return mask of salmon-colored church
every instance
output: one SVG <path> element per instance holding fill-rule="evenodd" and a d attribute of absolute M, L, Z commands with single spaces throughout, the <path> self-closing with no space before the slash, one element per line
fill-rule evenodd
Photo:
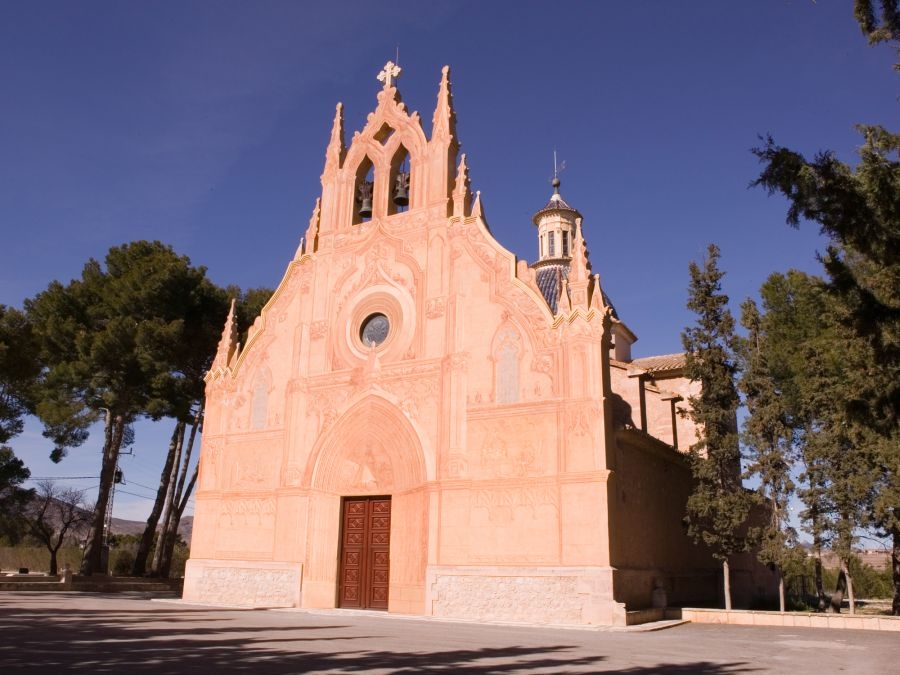
<path fill-rule="evenodd" d="M 684 454 L 697 435 L 691 421 L 681 413 L 696 385 L 684 378 L 682 354 L 632 359 L 634 336 L 604 293 L 589 260 L 584 238 L 592 236 L 579 211 L 562 199 L 556 179 L 552 196 L 535 214 L 537 262 L 519 261 L 490 235 L 478 193 L 471 193 L 466 156 L 460 153 L 448 69 L 444 67 L 429 137 L 401 101 L 396 83 L 400 68 L 389 62 L 378 76 L 382 87 L 366 124 L 346 146 L 341 104 L 337 108 L 311 224 L 275 293 L 240 346 L 232 311 L 207 380 L 206 410 L 192 546 L 184 584 L 184 600 L 262 607 L 353 608 L 466 619 L 577 625 L 625 625 L 628 610 L 716 600 L 718 563 L 687 539 L 681 522 L 691 482 Z M 731 583 L 740 592 L 740 570 Z"/>

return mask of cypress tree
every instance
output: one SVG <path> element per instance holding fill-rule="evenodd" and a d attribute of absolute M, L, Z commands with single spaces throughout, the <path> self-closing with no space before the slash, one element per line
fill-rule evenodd
<path fill-rule="evenodd" d="M 722 563 L 725 609 L 731 609 L 730 574 L 730 558 L 736 553 L 747 550 L 749 545 L 746 525 L 754 497 L 742 487 L 737 416 L 739 397 L 736 385 L 738 366 L 736 355 L 738 344 L 734 321 L 728 306 L 728 296 L 722 293 L 721 280 L 725 274 L 718 269 L 719 249 L 711 243 L 702 265 L 691 262 L 688 307 L 697 317 L 696 325 L 686 328 L 681 337 L 686 353 L 686 373 L 689 379 L 700 384 L 699 394 L 689 397 L 689 415 L 699 428 L 699 440 L 690 447 L 689 455 L 695 485 L 688 499 L 685 519 L 688 535 L 710 547 L 714 557 Z"/>

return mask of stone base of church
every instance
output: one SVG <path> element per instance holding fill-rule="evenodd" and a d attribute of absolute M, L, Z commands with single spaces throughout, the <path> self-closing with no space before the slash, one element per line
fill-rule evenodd
<path fill-rule="evenodd" d="M 534 623 L 553 625 L 625 625 L 626 617 L 625 605 L 613 599 L 613 567 L 525 567 L 481 566 L 475 567 L 435 566 L 428 569 L 426 584 L 426 612 L 434 616 L 467 620 Z"/>
<path fill-rule="evenodd" d="M 300 594 L 302 575 L 302 564 L 297 563 L 253 561 L 192 559 L 187 560 L 184 583 L 183 600 L 208 604 L 248 607 L 300 607 Z"/>
<path fill-rule="evenodd" d="M 608 567 L 432 566 L 427 569 L 424 591 L 421 585 L 391 585 L 389 611 L 393 613 L 426 615 L 472 621 L 492 621 L 566 626 L 583 625 L 626 626 L 625 604 L 615 601 L 613 594 L 614 568 Z M 187 602 L 242 607 L 334 607 L 335 592 L 333 582 L 306 582 L 301 599 L 302 563 L 231 560 L 190 559 L 186 567 L 183 598 Z"/>

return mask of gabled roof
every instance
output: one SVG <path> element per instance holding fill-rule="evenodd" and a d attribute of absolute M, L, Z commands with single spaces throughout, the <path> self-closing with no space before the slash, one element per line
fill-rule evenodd
<path fill-rule="evenodd" d="M 660 355 L 641 358 L 632 360 L 628 365 L 639 368 L 649 373 L 657 373 L 667 371 L 682 370 L 685 366 L 685 353 L 675 353 L 677 354 Z"/>

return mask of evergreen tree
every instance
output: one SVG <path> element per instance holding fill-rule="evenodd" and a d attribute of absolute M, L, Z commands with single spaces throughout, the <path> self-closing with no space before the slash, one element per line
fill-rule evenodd
<path fill-rule="evenodd" d="M 752 539 L 759 542 L 758 557 L 760 561 L 773 566 L 779 575 L 779 610 L 785 612 L 785 594 L 784 585 L 785 571 L 799 566 L 796 530 L 790 525 L 789 501 L 796 488 L 790 474 L 794 464 L 794 428 L 787 407 L 770 369 L 767 337 L 765 329 L 765 317 L 761 315 L 755 302 L 748 299 L 742 306 L 742 324 L 749 332 L 742 344 L 743 375 L 738 386 L 743 394 L 748 415 L 743 427 L 743 439 L 748 461 L 747 474 L 758 478 L 760 494 L 766 506 L 767 522 L 751 530 Z"/>
<path fill-rule="evenodd" d="M 132 569 L 134 575 L 168 576 L 175 547 L 178 541 L 178 527 L 196 483 L 199 465 L 195 463 L 193 471 L 189 471 L 197 434 L 201 429 L 205 404 L 205 376 L 212 363 L 226 313 L 228 298 L 236 298 L 235 308 L 238 326 L 249 327 L 272 295 L 272 290 L 263 288 L 251 289 L 243 293 L 234 286 L 223 290 L 211 287 L 206 290 L 206 301 L 201 305 L 202 313 L 192 318 L 189 326 L 193 336 L 185 343 L 179 359 L 183 375 L 181 395 L 172 399 L 177 403 L 170 414 L 176 421 L 161 474 L 156 498 L 138 547 Z M 154 539 L 158 543 L 148 571 L 147 566 Z M 246 341 L 246 329 L 241 340 Z"/>
<path fill-rule="evenodd" d="M 81 571 L 86 575 L 101 570 L 106 514 L 120 449 L 127 440 L 131 423 L 142 416 L 157 419 L 170 413 L 185 378 L 177 358 L 190 334 L 188 330 L 207 282 L 204 268 L 193 268 L 188 260 L 161 243 L 140 241 L 110 249 L 104 267 L 93 259 L 86 264 L 81 277 L 65 285 L 55 282 L 25 306 L 40 346 L 40 353 L 45 369 L 37 394 L 36 411 L 46 427 L 44 434 L 55 442 L 51 458 L 59 462 L 69 448 L 81 445 L 87 438 L 90 425 L 103 419 L 104 435 L 97 501 Z"/>
<path fill-rule="evenodd" d="M 721 280 L 724 275 L 718 268 L 719 248 L 710 244 L 702 267 L 691 262 L 688 308 L 697 315 L 697 324 L 684 330 L 682 340 L 686 353 L 686 373 L 691 381 L 700 383 L 700 393 L 689 398 L 689 415 L 699 428 L 699 441 L 690 447 L 690 461 L 695 483 L 687 504 L 686 522 L 689 536 L 708 545 L 723 567 L 723 589 L 726 610 L 731 608 L 729 560 L 735 553 L 748 550 L 747 522 L 754 499 L 753 494 L 744 489 L 741 482 L 740 451 L 736 417 L 739 399 L 735 382 L 738 372 L 736 357 L 738 346 L 733 317 L 728 307 L 728 297 L 721 292 Z"/>
<path fill-rule="evenodd" d="M 853 608 L 852 579 L 848 571 L 856 532 L 867 524 L 878 474 L 872 456 L 871 433 L 865 425 L 847 414 L 847 400 L 853 397 L 854 385 L 870 357 L 864 342 L 847 330 L 836 311 L 840 307 L 823 280 L 792 270 L 786 275 L 772 274 L 760 290 L 766 313 L 760 322 L 764 329 L 770 377 L 795 435 L 795 447 L 803 462 L 802 485 L 798 493 L 805 506 L 802 517 L 818 558 L 824 548 L 832 547 L 846 570 L 840 587 L 831 599 L 836 610 L 845 592 L 849 593 Z M 820 582 L 820 571 L 817 567 L 817 589 L 821 610 L 829 603 Z"/>
<path fill-rule="evenodd" d="M 823 260 L 831 289 L 841 306 L 838 311 L 845 326 L 863 342 L 855 343 L 853 351 L 858 367 L 847 387 L 849 395 L 842 396 L 847 417 L 878 433 L 878 439 L 870 442 L 874 451 L 873 461 L 880 473 L 871 513 L 876 523 L 893 539 L 892 563 L 894 587 L 893 614 L 900 615 L 900 482 L 900 346 L 900 161 L 900 136 L 879 126 L 861 124 L 858 128 L 864 139 L 855 168 L 839 161 L 831 152 L 821 152 L 810 161 L 800 153 L 778 145 L 770 136 L 755 153 L 765 166 L 755 184 L 784 195 L 790 202 L 786 221 L 796 227 L 802 219 L 814 222 L 833 240 Z M 873 0 L 854 0 L 854 16 L 871 44 L 890 43 L 900 56 L 900 12 L 898 0 L 880 0 L 877 10 Z"/>
<path fill-rule="evenodd" d="M 6 443 L 23 430 L 24 416 L 32 411 L 31 391 L 40 373 L 40 365 L 36 357 L 31 328 L 26 316 L 16 309 L 0 305 L 0 444 Z"/>
<path fill-rule="evenodd" d="M 16 457 L 12 449 L 7 446 L 0 445 L 0 538 L 14 545 L 20 540 L 24 533 L 24 525 L 23 514 L 25 508 L 32 498 L 34 491 L 21 488 L 22 484 L 30 478 L 30 472 L 21 460 Z"/>
<path fill-rule="evenodd" d="M 40 371 L 40 365 L 36 357 L 30 325 L 24 313 L 0 304 L 0 536 L 15 544 L 23 533 L 23 510 L 33 495 L 33 490 L 26 490 L 20 487 L 31 475 L 22 461 L 16 457 L 13 448 L 5 444 L 24 430 L 24 416 L 33 410 L 32 391 Z"/>

